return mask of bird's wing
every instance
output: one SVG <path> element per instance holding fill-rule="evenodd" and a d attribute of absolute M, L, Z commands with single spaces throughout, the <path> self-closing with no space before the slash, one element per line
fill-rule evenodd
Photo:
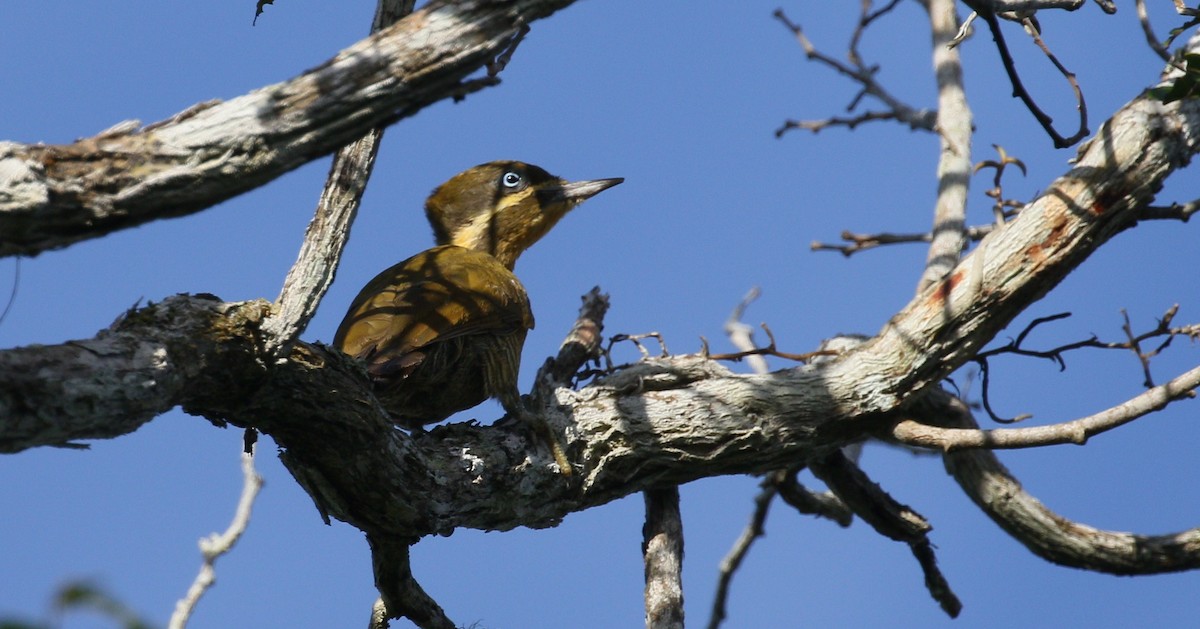
<path fill-rule="evenodd" d="M 423 349 L 433 343 L 469 335 L 485 333 L 502 334 L 532 329 L 534 322 L 526 292 L 514 274 L 489 255 L 460 247 L 442 246 L 425 251 L 384 271 L 364 287 L 352 304 L 334 339 L 334 345 L 346 353 L 367 362 L 369 372 L 375 377 L 406 376 L 426 357 Z"/>

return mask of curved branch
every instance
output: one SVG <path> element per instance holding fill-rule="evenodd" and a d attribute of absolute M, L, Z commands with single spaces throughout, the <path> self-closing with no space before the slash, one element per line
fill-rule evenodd
<path fill-rule="evenodd" d="M 935 448 L 948 452 L 972 448 L 1005 449 L 1025 448 L 1068 443 L 1082 445 L 1092 436 L 1103 433 L 1164 408 L 1173 401 L 1194 398 L 1196 389 L 1200 387 L 1200 367 L 1196 367 L 1166 383 L 1152 388 L 1121 404 L 1089 416 L 1066 422 L 1034 427 L 983 430 L 977 429 L 949 428 L 925 424 L 911 419 L 902 420 L 893 426 L 889 436 L 902 443 L 916 447 Z"/>
<path fill-rule="evenodd" d="M 293 79 L 223 102 L 205 102 L 158 123 L 140 127 L 136 121 L 123 123 L 99 135 L 67 145 L 26 145 L 0 141 L 0 256 L 31 255 L 158 219 L 190 214 L 261 185 L 301 165 L 333 151 L 378 126 L 394 123 L 437 101 L 462 95 L 497 82 L 492 76 L 464 83 L 467 78 L 509 47 L 521 26 L 571 4 L 573 0 L 465 0 L 434 2 L 398 24 L 349 47 L 331 59 Z"/>
<path fill-rule="evenodd" d="M 1141 575 L 1200 569 L 1200 528 L 1164 535 L 1146 535 L 1101 530 L 1065 518 L 1053 512 L 1022 488 L 1020 484 L 989 450 L 972 450 L 945 454 L 944 461 L 947 469 L 976 505 L 1003 529 L 1038 556 L 1060 565 L 1119 575 Z M 968 408 L 962 402 L 939 390 L 932 392 L 924 414 L 936 415 L 938 422 L 957 429 L 978 430 Z"/>
<path fill-rule="evenodd" d="M 1084 138 L 1088 133 L 1086 104 L 1074 74 L 1068 71 L 1051 53 L 1029 22 L 1025 22 L 1037 44 L 1066 79 L 1071 87 L 1076 98 L 1080 117 L 1079 129 L 1069 137 L 1063 137 L 1054 127 L 1052 118 L 1040 109 L 1021 80 L 1001 29 L 997 13 L 987 8 L 980 9 L 980 1 L 970 3 L 988 25 L 991 32 L 1004 68 L 1013 87 L 1013 96 L 1019 98 L 1053 141 L 1055 148 L 1066 148 Z M 1023 22 L 1027 19 L 1022 17 Z"/>

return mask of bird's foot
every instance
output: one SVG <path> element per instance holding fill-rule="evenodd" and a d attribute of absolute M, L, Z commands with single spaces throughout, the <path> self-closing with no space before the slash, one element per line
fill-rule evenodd
<path fill-rule="evenodd" d="M 522 408 L 518 415 L 522 422 L 533 434 L 536 441 L 540 441 L 548 447 L 562 475 L 566 477 L 572 476 L 574 470 L 567 458 L 562 444 L 546 421 L 542 418 Z"/>

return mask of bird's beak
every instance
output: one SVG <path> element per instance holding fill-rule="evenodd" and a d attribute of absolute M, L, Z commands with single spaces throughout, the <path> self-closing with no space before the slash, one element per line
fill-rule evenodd
<path fill-rule="evenodd" d="M 552 193 L 559 200 L 577 204 L 605 190 L 623 182 L 624 178 L 609 178 L 605 179 L 589 180 L 565 183 L 557 187 L 546 191 Z"/>

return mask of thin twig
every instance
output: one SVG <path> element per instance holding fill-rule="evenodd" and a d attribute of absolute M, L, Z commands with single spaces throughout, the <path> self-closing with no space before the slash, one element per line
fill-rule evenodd
<path fill-rule="evenodd" d="M 1172 64 L 1171 54 L 1163 44 L 1157 38 L 1150 23 L 1144 0 L 1135 0 L 1135 5 L 1138 18 L 1148 45 L 1165 62 Z"/>
<path fill-rule="evenodd" d="M 1006 150 L 1000 144 L 992 144 L 993 148 L 998 152 L 998 160 L 984 160 L 975 165 L 974 172 L 976 173 L 985 168 L 993 168 L 995 172 L 993 178 L 993 187 L 983 193 L 987 196 L 994 199 L 993 212 L 993 219 L 996 226 L 1002 226 L 1011 215 L 1007 208 L 1024 206 L 1020 202 L 1005 200 L 1003 196 L 1002 178 L 1009 165 L 1014 165 L 1019 168 L 1023 175 L 1027 175 L 1026 165 L 1019 159 L 1008 154 Z"/>
<path fill-rule="evenodd" d="M 1061 371 L 1066 369 L 1065 352 L 1086 348 L 1126 350 L 1133 352 L 1142 366 L 1145 375 L 1144 386 L 1154 387 L 1150 369 L 1149 360 L 1167 348 L 1176 336 L 1186 336 L 1193 339 L 1200 338 L 1200 324 L 1177 326 L 1171 325 L 1179 307 L 1176 303 L 1166 310 L 1153 329 L 1139 334 L 1134 334 L 1126 312 L 1122 310 L 1123 324 L 1122 329 L 1127 339 L 1122 342 L 1107 342 L 1099 340 L 1095 335 L 1088 338 L 1044 350 L 1027 349 L 1024 345 L 1027 337 L 1040 325 L 1069 317 L 1072 313 L 1066 312 L 1033 319 L 1016 337 L 1002 346 L 979 352 L 972 360 L 980 366 L 982 391 L 981 398 L 985 410 L 993 420 L 999 423 L 1011 423 L 1032 417 L 1027 414 L 1010 419 L 1001 418 L 992 410 L 989 400 L 989 359 L 998 355 L 1007 354 L 1047 359 L 1053 361 Z M 1166 337 L 1155 349 L 1145 352 L 1141 347 L 1144 341 L 1159 337 Z"/>
<path fill-rule="evenodd" d="M 1039 108 L 1022 82 L 1016 68 L 1015 63 L 1008 48 L 996 13 L 988 8 L 981 11 L 977 8 L 980 16 L 989 26 L 1004 68 L 1014 91 L 1013 95 L 1019 98 L 1051 138 L 1056 148 L 1064 148 L 1072 145 L 1089 134 L 1086 122 L 1086 106 L 1080 89 L 1074 75 L 1064 68 L 1043 44 L 1035 29 L 1030 31 L 1038 44 L 1068 81 L 1075 92 L 1080 113 L 1080 125 L 1078 131 L 1069 138 L 1065 138 L 1057 132 L 1053 125 L 1053 119 Z"/>
<path fill-rule="evenodd" d="M 934 131 L 936 119 L 935 113 L 924 109 L 918 110 L 902 102 L 885 89 L 875 78 L 878 68 L 865 66 L 857 55 L 856 46 L 861 33 L 856 34 L 851 43 L 852 49 L 850 54 L 853 65 L 848 65 L 817 50 L 798 24 L 791 21 L 780 8 L 772 13 L 793 35 L 802 47 L 808 59 L 823 64 L 848 77 L 860 85 L 861 89 L 846 109 L 852 112 L 866 96 L 871 96 L 886 105 L 887 112 L 870 112 L 847 118 L 830 118 L 820 121 L 801 121 L 789 120 L 774 133 L 778 138 L 791 129 L 809 129 L 815 132 L 830 126 L 845 126 L 852 128 L 866 121 L 895 119 L 908 125 L 912 130 Z M 860 20 L 860 29 L 865 19 L 867 25 L 891 10 L 889 6 L 884 10 L 875 14 L 865 13 Z"/>
<path fill-rule="evenodd" d="M 772 501 L 778 490 L 774 482 L 769 479 L 763 481 L 760 493 L 754 500 L 755 507 L 749 522 L 730 550 L 720 562 L 717 588 L 708 624 L 708 629 L 717 629 L 727 616 L 727 600 L 732 579 L 755 540 L 764 534 L 764 524 Z"/>
<path fill-rule="evenodd" d="M 861 56 L 858 51 L 858 46 L 862 36 L 866 30 L 873 22 L 889 13 L 899 4 L 900 0 L 892 0 L 878 10 L 870 11 L 872 4 L 869 0 L 864 0 L 861 4 L 861 11 L 859 21 L 852 35 L 849 46 L 849 58 L 856 64 L 861 64 Z"/>
<path fill-rule="evenodd" d="M 21 258 L 18 257 L 14 259 L 14 266 L 12 287 L 4 308 L 0 315 L 0 325 L 6 319 L 15 303 L 20 280 L 20 272 Z"/>
<path fill-rule="evenodd" d="M 248 527 L 254 501 L 263 484 L 263 479 L 255 472 L 253 454 L 242 453 L 242 468 L 244 479 L 242 492 L 232 521 L 224 533 L 220 534 L 215 533 L 199 541 L 203 561 L 199 572 L 183 599 L 177 602 L 175 609 L 168 623 L 168 629 L 183 629 L 186 625 L 201 597 L 215 583 L 215 561 L 221 556 L 229 552 L 237 542 Z"/>
<path fill-rule="evenodd" d="M 814 240 L 810 245 L 810 249 L 814 251 L 837 251 L 847 257 L 859 252 L 887 245 L 909 243 L 930 243 L 933 237 L 932 232 L 908 233 L 895 234 L 891 233 L 863 234 L 847 231 L 842 232 L 840 237 L 850 244 L 832 244 Z M 965 233 L 968 240 L 974 242 L 981 240 L 995 228 L 993 224 L 966 227 Z M 1005 217 L 1010 217 L 1017 212 L 1008 212 Z"/>
<path fill-rule="evenodd" d="M 904 444 L 916 447 L 940 449 L 945 452 L 972 448 L 1003 449 L 1029 448 L 1060 444 L 1084 445 L 1090 437 L 1103 433 L 1162 409 L 1174 401 L 1194 398 L 1200 385 L 1200 367 L 1196 367 L 1161 385 L 1148 390 L 1122 403 L 1095 414 L 1069 421 L 1043 426 L 984 430 L 933 426 L 911 419 L 901 420 L 890 429 L 889 436 Z"/>
<path fill-rule="evenodd" d="M 1200 200 L 1194 200 L 1186 203 L 1174 203 L 1169 206 L 1152 206 L 1146 207 L 1142 214 L 1141 218 L 1148 220 L 1178 220 L 1186 223 L 1200 208 Z"/>
<path fill-rule="evenodd" d="M 768 355 L 804 363 L 806 363 L 819 356 L 834 356 L 838 353 L 828 350 L 819 350 L 800 354 L 784 352 L 777 349 L 776 341 L 772 332 L 766 323 L 759 324 L 768 337 L 769 343 L 767 347 L 753 347 L 747 350 L 737 352 L 713 354 L 708 351 L 708 343 L 702 336 L 703 346 L 701 353 L 708 358 L 714 360 L 724 360 L 739 361 L 748 357 Z"/>
<path fill-rule="evenodd" d="M 1075 74 L 1067 69 L 1052 52 L 1041 36 L 1040 29 L 1036 27 L 1032 17 L 1025 17 L 1022 22 L 1038 47 L 1067 81 L 1073 91 L 1077 104 L 1077 109 L 1079 113 L 1079 128 L 1075 135 L 1063 140 L 1068 147 L 1089 134 L 1087 108 L 1085 99 Z"/>

